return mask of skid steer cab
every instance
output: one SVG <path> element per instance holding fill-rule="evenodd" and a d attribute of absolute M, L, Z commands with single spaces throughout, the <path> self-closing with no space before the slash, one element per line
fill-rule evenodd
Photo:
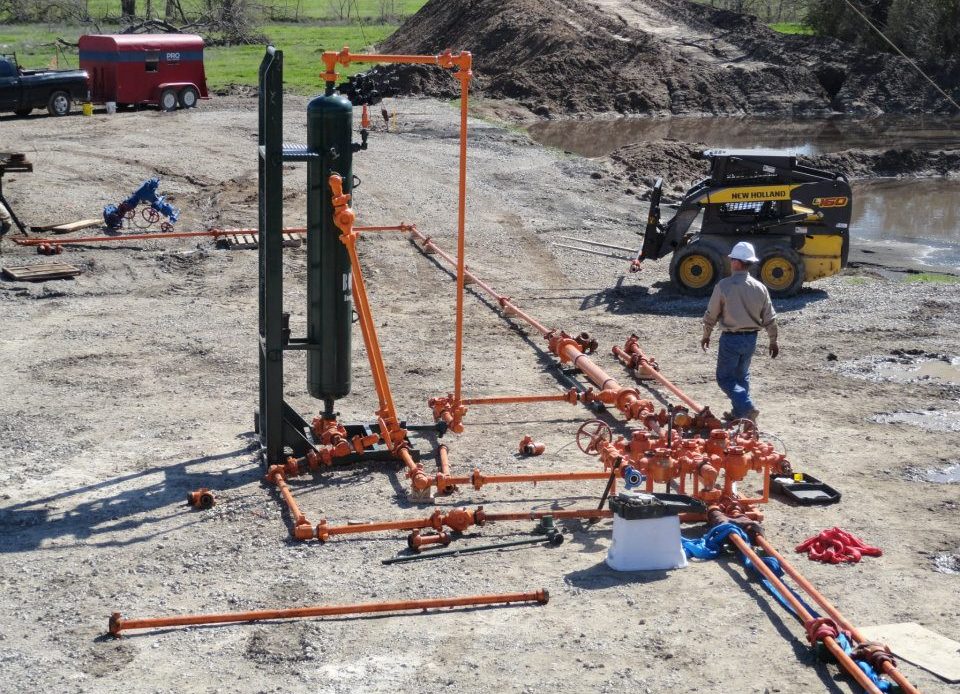
<path fill-rule="evenodd" d="M 644 260 L 658 260 L 671 254 L 670 279 L 681 292 L 697 296 L 710 295 L 714 284 L 729 272 L 728 254 L 737 242 L 749 241 L 756 249 L 759 260 L 751 270 L 768 288 L 772 296 L 790 296 L 798 291 L 803 283 L 834 275 L 846 266 L 849 249 L 849 224 L 851 216 L 851 188 L 843 175 L 799 165 L 793 153 L 773 150 L 709 150 L 701 155 L 710 162 L 710 176 L 687 191 L 671 220 L 661 224 L 662 180 L 658 179 L 653 189 L 642 248 L 630 268 L 637 271 Z M 699 230 L 693 226 L 702 213 Z"/>

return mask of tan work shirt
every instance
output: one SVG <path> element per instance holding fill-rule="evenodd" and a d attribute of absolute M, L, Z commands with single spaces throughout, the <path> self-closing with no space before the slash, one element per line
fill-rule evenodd
<path fill-rule="evenodd" d="M 765 329 L 771 342 L 777 342 L 776 314 L 766 287 L 745 270 L 737 272 L 719 281 L 715 286 L 703 319 L 704 330 L 703 337 L 708 338 L 718 321 L 722 332 L 741 332 Z"/>

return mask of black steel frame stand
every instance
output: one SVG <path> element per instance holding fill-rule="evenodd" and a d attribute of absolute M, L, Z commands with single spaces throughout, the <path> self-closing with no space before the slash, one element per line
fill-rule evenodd
<path fill-rule="evenodd" d="M 284 400 L 284 352 L 319 349 L 305 338 L 290 338 L 289 314 L 283 311 L 283 165 L 285 161 L 307 161 L 320 155 L 303 145 L 283 145 L 283 52 L 269 45 L 259 68 L 258 207 L 258 257 L 259 407 L 255 415 L 255 430 L 261 441 L 261 456 L 266 466 L 284 463 L 289 454 L 300 458 L 316 446 L 309 423 Z M 377 445 L 370 450 L 336 459 L 338 464 L 395 459 L 384 445 Z M 344 424 L 348 437 L 370 435 L 373 431 L 369 424 Z M 325 414 L 332 411 L 333 401 L 323 403 Z M 420 459 L 419 451 L 410 449 L 415 461 Z"/>

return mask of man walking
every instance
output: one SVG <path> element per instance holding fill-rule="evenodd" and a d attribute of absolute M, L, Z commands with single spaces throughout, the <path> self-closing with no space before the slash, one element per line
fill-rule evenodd
<path fill-rule="evenodd" d="M 750 383 L 749 368 L 755 349 L 759 330 L 765 329 L 769 338 L 769 355 L 775 359 L 779 353 L 776 316 L 767 288 L 748 273 L 750 265 L 758 261 L 753 245 L 747 242 L 738 242 L 729 255 L 732 274 L 716 283 L 703 319 L 703 335 L 700 346 L 705 351 L 709 347 L 711 334 L 718 321 L 722 332 L 719 342 L 716 375 L 717 383 L 732 402 L 732 411 L 723 415 L 730 419 L 747 419 L 756 424 L 759 413 L 750 397 L 749 388 Z"/>

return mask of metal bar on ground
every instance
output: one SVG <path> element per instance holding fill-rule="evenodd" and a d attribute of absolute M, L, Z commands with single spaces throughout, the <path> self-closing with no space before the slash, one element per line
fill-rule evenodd
<path fill-rule="evenodd" d="M 357 614 L 410 611 L 440 608 L 535 602 L 542 605 L 549 601 L 548 590 L 541 589 L 537 591 L 444 598 L 322 606 L 212 614 L 190 615 L 155 618 L 126 619 L 118 612 L 112 614 L 109 623 L 109 633 L 117 637 L 124 631 L 165 627 L 246 622 L 281 619 Z"/>

